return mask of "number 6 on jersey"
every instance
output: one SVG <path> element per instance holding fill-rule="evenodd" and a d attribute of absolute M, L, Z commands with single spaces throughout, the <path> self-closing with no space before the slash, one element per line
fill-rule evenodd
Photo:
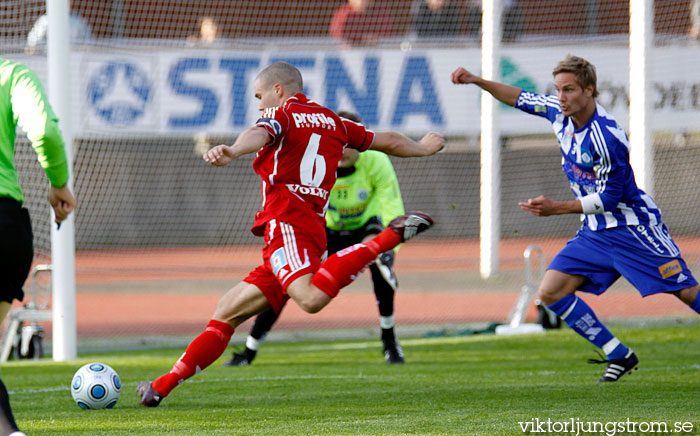
<path fill-rule="evenodd" d="M 323 181 L 326 173 L 326 165 L 324 157 L 318 154 L 318 150 L 320 145 L 321 135 L 313 132 L 310 137 L 306 150 L 301 161 L 300 170 L 300 176 L 301 186 L 319 187 Z"/>

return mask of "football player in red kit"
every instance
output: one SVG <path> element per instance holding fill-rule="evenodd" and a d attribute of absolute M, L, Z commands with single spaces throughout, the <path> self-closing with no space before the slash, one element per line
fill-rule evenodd
<path fill-rule="evenodd" d="M 137 388 L 143 406 L 154 407 L 180 383 L 208 366 L 223 354 L 236 327 L 244 321 L 270 307 L 277 312 L 290 297 L 306 312 L 315 313 L 323 308 L 369 264 L 379 255 L 432 226 L 431 217 L 421 213 L 410 213 L 394 219 L 386 229 L 369 242 L 354 245 L 338 252 L 322 263 L 321 259 L 326 250 L 325 222 L 324 218 L 330 191 L 335 182 L 337 165 L 346 146 L 362 151 L 372 149 L 403 157 L 432 155 L 444 147 L 444 137 L 430 132 L 417 143 L 396 132 L 372 132 L 359 123 L 341 119 L 332 111 L 310 100 L 302 93 L 303 86 L 301 73 L 290 64 L 278 61 L 260 72 L 254 83 L 255 96 L 260 100 L 259 108 L 264 113 L 254 126 L 242 132 L 232 146 L 218 145 L 204 155 L 204 160 L 216 166 L 224 166 L 244 154 L 257 153 L 252 166 L 262 179 L 262 210 L 257 212 L 252 230 L 255 235 L 264 237 L 263 263 L 221 298 L 204 332 L 194 339 L 170 371 L 151 382 L 141 382 Z"/>

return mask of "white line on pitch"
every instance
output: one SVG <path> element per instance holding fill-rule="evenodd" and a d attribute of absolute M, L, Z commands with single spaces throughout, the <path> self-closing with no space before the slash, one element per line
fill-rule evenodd
<path fill-rule="evenodd" d="M 360 374 L 356 375 L 339 375 L 317 376 L 308 375 L 294 376 L 268 376 L 246 377 L 232 377 L 209 379 L 201 379 L 189 380 L 185 383 L 195 383 L 193 384 L 220 382 L 237 381 L 270 381 L 293 380 L 315 380 L 338 379 L 358 379 L 379 378 L 386 379 L 387 375 L 378 375 L 370 376 Z M 51 392 L 70 391 L 70 386 L 56 387 L 34 389 L 28 389 L 12 391 L 7 392 L 11 395 L 31 394 Z M 135 386 L 140 382 L 128 382 L 121 386 Z"/>

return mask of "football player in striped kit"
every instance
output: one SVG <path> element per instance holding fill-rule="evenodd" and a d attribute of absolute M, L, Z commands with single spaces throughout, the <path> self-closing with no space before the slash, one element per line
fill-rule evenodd
<path fill-rule="evenodd" d="M 550 121 L 558 139 L 562 156 L 562 166 L 576 200 L 556 201 L 541 195 L 519 204 L 522 209 L 537 216 L 545 216 L 574 213 L 582 214 L 582 227 L 550 263 L 539 288 L 539 298 L 576 332 L 602 350 L 606 356 L 603 360 L 590 359 L 590 363 L 607 363 L 606 369 L 599 382 L 614 382 L 637 367 L 639 361 L 634 352 L 618 340 L 598 319 L 590 307 L 575 295 L 577 291 L 601 295 L 622 275 L 645 297 L 657 293 L 671 293 L 700 314 L 699 285 L 687 267 L 661 216 L 661 212 L 651 197 L 637 187 L 629 157 L 629 144 L 626 134 L 616 121 L 596 100 L 598 93 L 595 67 L 585 59 L 569 55 L 554 68 L 553 75 L 557 95 L 541 95 L 504 84 L 483 79 L 462 68 L 455 69 L 451 77 L 454 84 L 475 84 L 502 102 L 530 114 L 540 116 Z"/>

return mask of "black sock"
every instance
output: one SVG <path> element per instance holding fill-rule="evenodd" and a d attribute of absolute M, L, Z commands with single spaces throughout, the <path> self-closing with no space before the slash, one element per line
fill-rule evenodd
<path fill-rule="evenodd" d="M 381 337 L 382 341 L 385 342 L 395 342 L 395 338 L 394 329 L 393 327 L 391 328 L 387 328 L 389 329 L 382 328 Z"/>
<path fill-rule="evenodd" d="M 272 309 L 268 309 L 260 313 L 256 318 L 253 326 L 250 332 L 250 336 L 257 340 L 261 340 L 270 330 L 278 318 L 280 314 L 274 312 Z"/>
<path fill-rule="evenodd" d="M 0 378 L 0 408 L 2 413 L 0 413 L 0 429 L 2 432 L 2 434 L 10 434 L 19 430 L 15 422 L 11 409 L 9 401 L 9 395 L 5 386 Z"/>

